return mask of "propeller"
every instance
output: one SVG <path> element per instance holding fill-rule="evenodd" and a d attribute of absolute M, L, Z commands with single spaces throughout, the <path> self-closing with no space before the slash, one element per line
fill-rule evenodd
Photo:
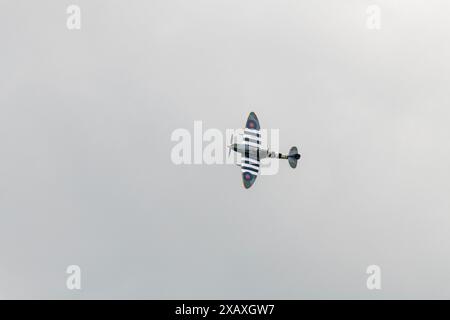
<path fill-rule="evenodd" d="M 233 135 L 232 133 L 230 141 L 229 150 L 228 157 L 230 157 L 232 149 L 233 139 Z"/>

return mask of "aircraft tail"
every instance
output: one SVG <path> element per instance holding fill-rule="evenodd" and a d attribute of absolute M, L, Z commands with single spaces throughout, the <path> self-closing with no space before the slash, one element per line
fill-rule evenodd
<path fill-rule="evenodd" d="M 296 148 L 295 146 L 291 148 L 288 155 L 288 161 L 291 168 L 296 168 L 297 164 L 298 159 L 299 160 L 301 156 L 298 152 L 297 146 Z"/>

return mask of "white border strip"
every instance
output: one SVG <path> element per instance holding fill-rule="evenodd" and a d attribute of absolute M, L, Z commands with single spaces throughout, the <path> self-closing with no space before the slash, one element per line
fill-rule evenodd
<path fill-rule="evenodd" d="M 240 158 L 243 160 L 241 161 L 248 161 L 254 163 L 259 164 L 259 161 L 255 159 L 244 157 Z"/>
<path fill-rule="evenodd" d="M 246 169 L 243 167 L 247 167 L 255 169 L 259 171 L 259 167 L 256 166 L 251 164 L 246 163 L 242 163 L 241 166 L 241 168 Z"/>

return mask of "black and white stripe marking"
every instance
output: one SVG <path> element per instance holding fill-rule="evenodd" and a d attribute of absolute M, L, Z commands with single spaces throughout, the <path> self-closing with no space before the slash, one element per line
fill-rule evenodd
<path fill-rule="evenodd" d="M 242 172 L 247 172 L 254 175 L 258 174 L 260 165 L 259 158 L 259 149 L 261 145 L 261 138 L 260 131 L 255 129 L 245 128 L 243 137 L 244 141 L 245 150 L 244 155 L 241 160 L 241 168 Z M 250 147 L 257 148 L 257 159 L 250 158 Z"/>
<path fill-rule="evenodd" d="M 244 144 L 247 145 L 255 147 L 259 147 L 261 144 L 261 137 L 258 130 L 255 130 L 246 128 L 245 130 L 244 128 Z"/>

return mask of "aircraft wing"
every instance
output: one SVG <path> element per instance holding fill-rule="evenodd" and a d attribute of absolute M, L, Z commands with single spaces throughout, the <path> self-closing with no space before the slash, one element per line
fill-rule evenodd
<path fill-rule="evenodd" d="M 260 164 L 259 154 L 259 150 L 261 143 L 260 125 L 255 113 L 251 112 L 248 117 L 244 131 L 244 140 L 245 152 L 241 159 L 241 167 L 243 183 L 246 189 L 250 188 L 254 183 L 259 172 Z"/>
<path fill-rule="evenodd" d="M 260 131 L 261 128 L 260 127 L 259 121 L 255 113 L 253 112 L 251 112 L 248 117 L 247 119 L 246 126 L 245 128 L 248 129 Z"/>

